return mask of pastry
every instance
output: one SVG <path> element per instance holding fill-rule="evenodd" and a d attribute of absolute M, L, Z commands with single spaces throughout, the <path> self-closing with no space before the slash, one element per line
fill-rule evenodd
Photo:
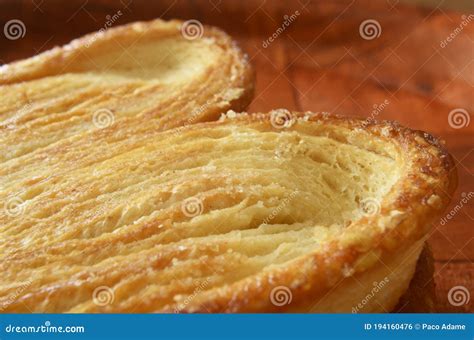
<path fill-rule="evenodd" d="M 229 109 L 240 110 L 246 107 L 253 95 L 253 71 L 245 56 L 229 36 L 217 29 L 191 22 L 153 20 L 149 22 L 138 22 L 87 35 L 62 47 L 58 47 L 31 58 L 0 67 L 0 142 L 3 151 L 0 155 L 0 161 L 33 157 L 34 152 L 64 141 L 69 141 L 101 138 L 126 128 L 125 135 L 137 129 L 147 128 L 154 133 L 160 130 L 214 119 Z"/>
<path fill-rule="evenodd" d="M 426 133 L 408 129 L 391 122 L 378 122 L 329 115 L 276 110 L 266 114 L 240 114 L 230 111 L 215 122 L 205 122 L 160 132 L 149 130 L 148 124 L 124 125 L 121 129 L 85 137 L 80 134 L 2 164 L 2 202 L 14 192 L 21 202 L 11 214 L 0 212 L 0 270 L 3 274 L 0 286 L 0 309 L 5 312 L 131 312 L 385 312 L 392 311 L 409 284 L 431 223 L 447 205 L 456 184 L 456 174 L 453 162 L 438 140 Z"/>
<path fill-rule="evenodd" d="M 435 272 L 433 255 L 429 244 L 426 242 L 422 251 L 419 256 L 416 267 L 415 273 L 407 290 L 400 299 L 397 306 L 393 310 L 394 312 L 401 313 L 436 313 L 438 310 L 435 286 L 434 274 Z"/>

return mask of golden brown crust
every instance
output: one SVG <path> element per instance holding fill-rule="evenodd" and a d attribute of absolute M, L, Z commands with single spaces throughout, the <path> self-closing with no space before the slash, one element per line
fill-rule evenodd
<path fill-rule="evenodd" d="M 165 21 L 160 19 L 150 21 L 134 22 L 129 24 L 118 26 L 104 31 L 94 32 L 78 38 L 63 46 L 57 47 L 30 58 L 0 66 L 0 85 L 17 83 L 68 72 L 80 72 L 84 70 L 82 62 L 84 58 L 88 58 L 92 50 L 92 56 L 100 54 L 109 49 L 118 49 L 117 42 L 123 42 L 122 51 L 127 47 L 126 43 L 131 41 L 131 45 L 136 44 L 143 40 L 149 41 L 165 39 L 173 39 L 186 40 L 182 32 L 184 21 L 178 20 Z M 239 103 L 245 107 L 252 98 L 254 87 L 254 80 L 255 76 L 253 68 L 248 64 L 248 58 L 232 38 L 218 28 L 204 25 L 198 33 L 202 35 L 199 39 L 210 39 L 212 44 L 216 44 L 231 55 L 234 65 L 239 72 L 232 77 L 228 75 L 227 80 L 230 87 L 241 88 L 245 90 L 246 103 Z M 196 37 L 191 37 L 191 42 Z M 234 109 L 240 109 L 237 105 Z"/>
<path fill-rule="evenodd" d="M 182 29 L 184 22 L 176 20 L 168 21 L 155 20 L 148 22 L 138 22 L 90 34 L 31 58 L 5 65 L 0 68 L 0 143 L 5 147 L 0 161 L 20 156 L 83 133 L 93 135 L 98 128 L 111 132 L 122 127 L 148 124 L 157 131 L 214 119 L 229 109 L 242 110 L 251 102 L 254 89 L 254 72 L 247 57 L 230 37 L 215 27 L 203 26 L 196 37 L 186 35 Z M 101 117 L 116 124 L 102 124 Z M 31 131 L 35 132 L 39 137 L 29 138 Z M 100 124 L 94 125 L 96 116 Z"/>
<path fill-rule="evenodd" d="M 7 311 L 25 311 L 25 305 L 34 311 L 77 312 L 278 312 L 295 310 L 311 301 L 317 302 L 345 278 L 368 271 L 409 248 L 425 235 L 429 225 L 448 203 L 456 183 L 454 163 L 438 141 L 427 134 L 411 130 L 389 122 L 369 122 L 359 119 L 308 113 L 285 113 L 291 124 L 275 126 L 274 113 L 247 115 L 230 112 L 217 122 L 202 123 L 154 134 L 145 128 L 127 131 L 128 138 L 122 140 L 112 133 L 98 134 L 93 141 L 69 141 L 43 151 L 45 158 L 30 159 L 7 167 L 16 170 L 4 178 L 13 179 L 8 187 L 31 185 L 27 195 L 31 201 L 27 215 L 19 217 L 0 217 L 9 227 L 0 231 L 8 240 L 4 246 L 8 256 L 0 264 L 6 283 L 0 287 L 0 305 Z M 383 193 L 378 213 L 367 215 L 351 212 L 355 202 L 331 202 L 332 215 L 338 215 L 337 204 L 347 204 L 347 219 L 327 215 L 322 208 L 311 206 L 319 196 L 317 181 L 324 181 L 327 191 L 336 194 L 342 191 L 327 175 L 336 173 L 337 168 L 328 168 L 324 146 L 335 152 L 341 151 L 337 167 L 352 165 L 371 178 L 350 179 L 351 169 L 344 170 L 347 177 L 340 185 L 362 182 L 376 190 L 373 182 L 380 179 L 388 191 Z M 115 302 L 104 306 L 92 303 L 91 294 L 102 285 L 115 289 Z M 201 215 L 185 214 L 180 207 L 181 200 L 192 196 L 201 200 Z M 17 288 L 17 281 L 27 277 L 36 277 L 26 289 L 27 294 L 12 302 L 6 298 Z M 282 286 L 291 292 L 291 303 L 280 305 L 271 299 L 273 288 Z M 304 194 L 299 201 L 285 195 L 297 189 Z M 394 177 L 380 172 L 389 170 L 397 166 Z M 275 211 L 288 217 L 272 215 L 273 220 L 264 217 Z M 362 157 L 372 165 L 359 164 L 356 157 Z M 45 172 L 55 172 L 50 178 L 40 177 Z M 307 218 L 316 214 L 320 215 L 319 221 Z M 59 223 L 58 229 L 51 227 L 51 222 Z M 296 173 L 304 175 L 293 182 Z M 18 246 L 28 243 L 27 250 Z M 144 179 L 138 186 L 135 179 Z M 314 145 L 324 149 L 315 151 Z"/>
<path fill-rule="evenodd" d="M 381 205 L 381 213 L 374 216 L 365 217 L 349 227 L 339 240 L 328 245 L 323 253 L 308 255 L 295 261 L 291 266 L 259 275 L 258 279 L 246 280 L 230 287 L 225 287 L 211 296 L 206 296 L 203 302 L 194 300 L 185 309 L 190 312 L 279 312 L 292 309 L 309 301 L 316 301 L 343 278 L 348 267 L 352 273 L 363 271 L 376 264 L 378 259 L 395 255 L 399 249 L 403 249 L 426 234 L 430 225 L 442 212 L 448 204 L 457 185 L 457 175 L 452 158 L 436 138 L 425 132 L 408 129 L 395 122 L 385 121 L 381 122 L 319 113 L 291 113 L 291 119 L 302 119 L 306 116 L 308 121 L 354 129 L 359 129 L 375 136 L 385 138 L 399 147 L 408 165 L 402 179 L 394 186 Z M 271 115 L 259 114 L 248 115 L 244 114 L 230 120 L 223 120 L 220 124 L 250 125 L 265 122 L 270 126 Z M 270 300 L 271 291 L 276 285 L 290 287 L 292 295 L 292 303 L 285 306 L 275 306 Z M 391 211 L 400 212 L 403 217 L 383 222 L 384 228 L 377 228 L 382 218 Z"/>

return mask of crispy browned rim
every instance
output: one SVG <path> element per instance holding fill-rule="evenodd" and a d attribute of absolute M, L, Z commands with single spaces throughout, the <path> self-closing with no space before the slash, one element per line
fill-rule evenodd
<path fill-rule="evenodd" d="M 21 60 L 0 67 L 0 85 L 5 85 L 21 81 L 26 81 L 62 73 L 63 67 L 67 65 L 75 56 L 79 55 L 89 48 L 131 35 L 136 30 L 141 30 L 153 33 L 153 38 L 162 39 L 181 35 L 179 28 L 184 22 L 180 20 L 165 21 L 158 19 L 150 21 L 135 22 L 109 29 L 100 34 L 100 39 L 96 38 L 97 31 L 76 39 L 63 46 L 54 48 L 29 59 Z M 229 103 L 228 107 L 223 110 L 230 109 L 238 111 L 244 111 L 253 98 L 255 82 L 255 73 L 249 62 L 248 57 L 231 37 L 221 30 L 215 27 L 203 25 L 203 38 L 212 38 L 216 44 L 224 49 L 233 56 L 235 65 L 240 69 L 238 76 L 233 79 L 228 78 L 228 88 L 244 88 L 242 95 Z M 216 119 L 222 110 L 204 111 L 200 117 L 196 117 L 195 121 L 206 121 Z"/>
<path fill-rule="evenodd" d="M 256 277 L 250 278 L 209 293 L 204 299 L 195 299 L 187 307 L 185 312 L 278 312 L 291 310 L 322 298 L 333 287 L 347 275 L 348 268 L 353 269 L 353 274 L 365 271 L 377 264 L 379 258 L 397 256 L 398 250 L 404 249 L 427 233 L 431 224 L 448 204 L 457 185 L 457 176 L 453 160 L 438 139 L 427 133 L 406 128 L 395 122 L 385 121 L 380 122 L 325 114 L 313 114 L 309 121 L 352 129 L 362 129 L 397 146 L 408 165 L 407 170 L 382 201 L 379 214 L 362 218 L 346 229 L 339 239 L 327 244 L 322 251 L 306 255 L 286 266 L 277 270 L 263 272 Z M 211 123 L 205 125 L 237 124 L 242 125 L 262 125 L 271 130 L 269 114 L 244 114 L 234 119 Z M 291 289 L 292 303 L 285 307 L 275 307 L 269 299 L 273 287 L 282 285 Z M 403 218 L 383 223 L 382 218 L 395 209 L 403 214 Z M 429 200 L 434 195 L 440 199 L 434 203 Z M 292 117 L 302 117 L 303 113 L 294 112 Z M 190 127 L 199 130 L 200 124 Z M 298 123 L 291 128 L 297 131 Z M 384 224 L 383 228 L 379 227 L 380 222 Z"/>

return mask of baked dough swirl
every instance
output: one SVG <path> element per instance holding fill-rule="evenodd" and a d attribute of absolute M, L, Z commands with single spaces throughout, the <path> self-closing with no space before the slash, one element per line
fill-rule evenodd
<path fill-rule="evenodd" d="M 375 122 L 322 114 L 298 113 L 280 110 L 265 114 L 237 114 L 231 110 L 217 122 L 206 122 L 161 132 L 154 129 L 153 123 L 132 125 L 84 138 L 68 138 L 24 156 L 2 163 L 2 201 L 13 191 L 24 202 L 19 215 L 0 213 L 1 257 L 0 309 L 7 312 L 277 312 L 281 311 L 350 312 L 365 299 L 363 312 L 391 311 L 408 285 L 420 250 L 431 223 L 447 204 L 456 184 L 453 161 L 437 140 L 428 134 L 411 130 L 389 122 Z M 21 288 L 21 296 L 8 299 Z"/>

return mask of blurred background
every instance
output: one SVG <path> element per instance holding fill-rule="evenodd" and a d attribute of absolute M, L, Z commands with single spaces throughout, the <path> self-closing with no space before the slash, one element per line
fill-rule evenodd
<path fill-rule="evenodd" d="M 397 121 L 412 128 L 428 131 L 444 140 L 457 165 L 460 185 L 447 212 L 453 215 L 447 222 L 439 221 L 429 239 L 435 259 L 435 279 L 440 312 L 473 311 L 474 253 L 474 199 L 469 200 L 474 193 L 474 122 L 470 121 L 474 111 L 474 4 L 473 0 L 439 1 L 428 0 L 332 1 L 285 0 L 275 1 L 225 0 L 168 0 L 156 1 L 134 0 L 0 0 L 0 60 L 1 64 L 34 55 L 87 33 L 139 20 L 180 18 L 220 27 L 235 38 L 257 70 L 257 85 L 255 98 L 248 111 L 266 111 L 280 107 L 301 111 L 310 110 Z M 467 290 L 469 298 L 459 303 L 449 298 L 459 285 Z M 15 19 L 20 31 L 8 31 L 5 27 Z"/>
<path fill-rule="evenodd" d="M 428 7 L 434 7 L 439 6 L 445 8 L 456 10 L 465 11 L 472 11 L 474 6 L 473 1 L 469 0 L 453 0 L 449 1 L 427 0 L 403 0 L 403 2 L 407 4 L 418 5 L 422 5 Z"/>

